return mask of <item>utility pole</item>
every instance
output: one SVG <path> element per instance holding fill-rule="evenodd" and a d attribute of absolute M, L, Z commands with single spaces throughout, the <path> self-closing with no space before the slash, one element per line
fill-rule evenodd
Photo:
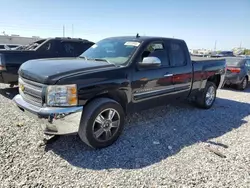
<path fill-rule="evenodd" d="M 63 24 L 63 37 L 65 37 L 65 26 Z"/>
<path fill-rule="evenodd" d="M 72 39 L 74 36 L 74 25 L 72 23 Z"/>
<path fill-rule="evenodd" d="M 215 40 L 214 51 L 216 51 L 217 40 Z"/>

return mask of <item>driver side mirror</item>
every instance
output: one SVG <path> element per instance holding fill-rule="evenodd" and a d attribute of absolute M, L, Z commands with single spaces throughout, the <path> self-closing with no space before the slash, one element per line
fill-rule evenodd
<path fill-rule="evenodd" d="M 139 62 L 139 66 L 144 67 L 157 67 L 161 66 L 161 60 L 159 58 L 155 57 L 146 57 L 144 58 L 143 58 L 142 62 Z"/>

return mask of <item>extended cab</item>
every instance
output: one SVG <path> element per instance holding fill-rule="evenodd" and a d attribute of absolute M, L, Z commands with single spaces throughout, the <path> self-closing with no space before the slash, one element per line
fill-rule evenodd
<path fill-rule="evenodd" d="M 15 103 L 21 110 L 30 114 L 43 121 L 42 126 L 45 134 L 56 135 L 61 135 L 77 133 L 86 144 L 94 148 L 100 148 L 108 146 L 115 142 L 123 130 L 125 118 L 126 114 L 160 105 L 164 105 L 175 99 L 192 99 L 200 108 L 209 109 L 213 104 L 216 97 L 216 90 L 221 87 L 224 80 L 225 72 L 225 59 L 219 59 L 198 58 L 191 60 L 185 41 L 171 38 L 137 36 L 135 37 L 115 37 L 104 39 L 96 43 L 77 58 L 69 58 L 34 60 L 29 61 L 23 64 L 19 70 L 19 93 L 14 99 Z"/>
<path fill-rule="evenodd" d="M 13 50 L 12 49 L 8 50 L 0 50 L 0 83 L 11 84 L 12 86 L 18 84 L 18 69 L 20 68 L 21 64 L 29 60 L 34 59 L 50 58 L 67 57 L 77 57 L 95 43 L 84 39 L 72 38 L 61 38 L 57 37 L 55 38 L 42 39 L 28 45 L 24 46 L 20 46 Z"/>

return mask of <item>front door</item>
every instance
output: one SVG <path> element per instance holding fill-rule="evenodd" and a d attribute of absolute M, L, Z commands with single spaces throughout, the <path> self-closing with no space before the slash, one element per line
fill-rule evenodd
<path fill-rule="evenodd" d="M 156 41 L 149 44 L 143 52 L 140 57 L 141 62 L 144 57 L 154 56 L 152 57 L 158 57 L 161 61 L 161 66 L 153 68 L 145 68 L 141 69 L 141 68 L 136 69 L 134 73 L 133 72 L 133 77 L 131 85 L 132 89 L 132 99 L 133 105 L 135 110 L 142 109 L 146 109 L 155 106 L 162 105 L 168 102 L 172 93 L 173 93 L 175 89 L 173 85 L 172 79 L 173 75 L 169 70 L 169 59 L 167 53 L 167 49 L 163 41 Z"/>

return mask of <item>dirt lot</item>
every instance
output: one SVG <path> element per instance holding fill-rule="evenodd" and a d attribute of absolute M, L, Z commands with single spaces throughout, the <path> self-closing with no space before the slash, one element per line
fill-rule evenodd
<path fill-rule="evenodd" d="M 40 128 L 39 123 L 18 111 L 11 100 L 17 91 L 13 89 L 7 89 L 1 84 L 0 95 L 0 123 L 0 187 L 119 187 L 240 187 L 250 187 L 250 89 L 243 92 L 225 89 L 218 91 L 218 97 L 213 108 L 209 110 L 198 109 L 188 104 L 181 104 L 174 106 L 161 107 L 145 111 L 128 117 L 125 131 L 118 141 L 110 147 L 96 151 L 90 149 L 83 144 L 77 136 L 63 136 L 54 142 L 44 146 L 40 146 L 43 135 Z M 216 149 L 215 153 L 210 149 Z"/>

